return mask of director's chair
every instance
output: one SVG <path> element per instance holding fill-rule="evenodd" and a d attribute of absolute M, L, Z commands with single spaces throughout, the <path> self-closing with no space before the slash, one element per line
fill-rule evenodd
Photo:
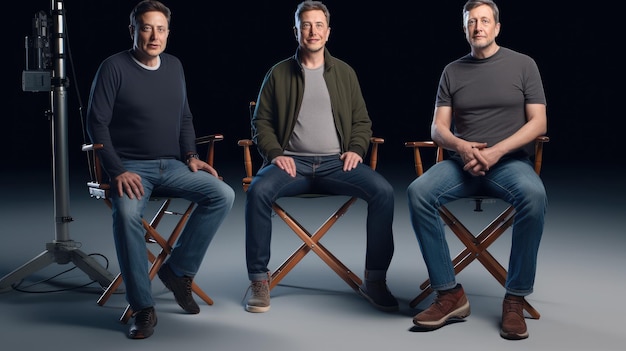
<path fill-rule="evenodd" d="M 319 241 L 348 210 L 357 200 L 357 197 L 351 197 L 336 210 L 312 233 L 306 228 L 291 214 L 275 201 L 272 205 L 273 212 L 304 242 L 276 269 L 272 273 L 269 286 L 271 291 L 311 250 L 315 253 L 343 280 L 354 290 L 358 292 L 362 281 L 357 275 L 344 264 Z M 242 182 L 243 190 L 247 190 L 253 179 L 254 173 L 252 150 L 254 143 L 251 139 L 243 139 L 238 141 L 238 145 L 243 147 L 243 154 L 245 174 Z M 372 169 L 376 169 L 378 157 L 378 146 L 384 142 L 383 138 L 372 137 L 369 155 L 369 165 Z M 322 194 L 302 194 L 295 197 L 304 199 L 333 196 L 338 195 Z M 251 118 L 255 105 L 254 101 L 249 104 L 250 116 Z"/>
<path fill-rule="evenodd" d="M 142 218 L 146 243 L 159 245 L 153 249 L 147 247 L 148 258 L 151 264 L 149 271 L 149 278 L 153 279 L 169 254 L 183 229 L 196 204 L 191 202 L 180 212 L 171 210 L 170 206 L 176 198 L 170 197 L 161 197 L 156 187 L 150 197 L 150 201 L 158 203 L 158 208 L 149 222 Z M 91 181 L 87 183 L 91 198 L 103 200 L 110 210 L 112 206 L 109 196 L 110 185 L 105 178 L 98 155 L 98 151 L 106 146 L 99 144 L 86 144 L 82 146 L 82 151 L 87 152 L 90 171 Z M 220 133 L 196 138 L 199 151 L 206 148 L 206 158 L 203 160 L 213 167 L 215 143 L 224 139 Z M 108 300 L 120 287 L 123 281 L 121 273 L 118 273 L 114 280 L 108 286 L 96 303 L 102 307 Z M 163 218 L 168 215 L 178 216 L 170 234 L 166 236 L 158 232 L 157 228 Z M 193 281 L 191 290 L 209 305 L 213 305 L 213 300 Z M 132 310 L 128 304 L 119 321 L 125 324 L 132 316 Z"/>
<path fill-rule="evenodd" d="M 506 280 L 507 271 L 487 249 L 492 244 L 508 229 L 513 225 L 515 212 L 513 206 L 509 205 L 477 234 L 473 234 L 448 207 L 442 205 L 439 209 L 440 215 L 444 222 L 461 242 L 465 247 L 453 260 L 454 270 L 457 275 L 473 261 L 478 260 L 504 288 Z M 435 163 L 443 160 L 444 150 L 432 141 L 405 142 L 405 146 L 413 149 L 415 170 L 418 177 L 424 173 L 424 166 L 422 160 L 424 149 L 430 148 L 435 150 Z M 535 140 L 534 157 L 534 170 L 539 175 L 542 165 L 543 149 L 544 143 L 549 141 L 548 136 L 540 136 Z M 413 308 L 430 295 L 433 291 L 429 278 L 420 285 L 421 293 L 409 303 Z M 482 204 L 494 200 L 483 196 L 472 196 L 471 200 L 474 204 L 474 211 L 483 212 Z M 540 319 L 540 313 L 524 299 L 524 308 L 533 319 Z"/>

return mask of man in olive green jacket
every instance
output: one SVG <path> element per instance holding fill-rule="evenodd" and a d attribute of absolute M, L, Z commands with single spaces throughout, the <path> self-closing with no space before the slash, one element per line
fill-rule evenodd
<path fill-rule="evenodd" d="M 305 85 L 302 65 L 299 58 L 302 49 L 298 49 L 295 55 L 284 60 L 275 65 L 266 75 L 263 84 L 263 88 L 259 94 L 255 112 L 252 120 L 254 140 L 264 159 L 268 163 L 277 156 L 283 155 L 283 151 L 287 145 L 294 129 L 302 102 Z M 323 75 L 328 91 L 332 108 L 332 114 L 343 151 L 353 151 L 363 158 L 367 152 L 372 134 L 372 125 L 355 71 L 347 63 L 331 56 L 327 49 L 323 51 L 325 65 Z"/>
<path fill-rule="evenodd" d="M 355 196 L 368 202 L 368 215 L 366 223 L 367 241 L 365 268 L 365 280 L 358 292 L 378 309 L 385 311 L 398 311 L 398 303 L 386 286 L 386 274 L 394 252 L 392 228 L 394 205 L 394 189 L 386 179 L 362 162 L 367 151 L 372 133 L 370 120 L 356 74 L 348 64 L 331 56 L 325 48 L 330 33 L 328 8 L 319 1 L 304 1 L 296 9 L 294 32 L 299 45 L 295 55 L 278 63 L 271 68 L 263 81 L 251 122 L 253 138 L 265 162 L 247 190 L 245 213 L 246 225 L 246 255 L 251 294 L 245 309 L 250 312 L 267 312 L 270 307 L 269 280 L 271 275 L 269 271 L 272 203 L 278 198 L 307 193 L 322 193 Z"/>

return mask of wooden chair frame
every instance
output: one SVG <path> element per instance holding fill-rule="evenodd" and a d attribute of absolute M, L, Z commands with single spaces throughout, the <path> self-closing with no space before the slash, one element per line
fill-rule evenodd
<path fill-rule="evenodd" d="M 354 272 L 347 267 L 320 242 L 322 238 L 337 221 L 341 217 L 347 212 L 350 207 L 358 198 L 356 197 L 351 197 L 326 219 L 317 230 L 312 233 L 301 224 L 295 218 L 276 202 L 272 204 L 272 209 L 303 242 L 277 269 L 273 271 L 270 281 L 270 289 L 272 289 L 301 261 L 308 252 L 313 251 L 342 279 L 354 290 L 358 292 L 360 286 L 363 282 Z M 239 140 L 238 145 L 243 147 L 244 153 L 244 167 L 247 175 L 243 179 L 243 190 L 247 190 L 253 178 L 251 148 L 254 144 L 252 140 L 248 139 Z M 370 152 L 370 168 L 375 169 L 377 162 L 377 155 L 378 145 L 384 143 L 384 139 L 375 137 L 371 139 L 372 146 Z M 303 194 L 297 197 L 309 197 L 332 196 L 334 195 L 316 194 Z"/>
<path fill-rule="evenodd" d="M 439 210 L 442 219 L 450 229 L 465 247 L 453 260 L 454 269 L 456 276 L 473 261 L 478 260 L 504 288 L 508 272 L 494 257 L 487 249 L 494 242 L 508 229 L 513 225 L 515 210 L 510 204 L 492 221 L 477 234 L 473 234 L 446 206 L 442 206 Z M 426 148 L 436 148 L 435 163 L 443 160 L 444 150 L 432 141 L 417 141 L 415 142 L 406 142 L 405 146 L 413 149 L 415 169 L 417 176 L 421 176 L 425 172 L 422 160 L 422 151 Z M 543 158 L 543 145 L 550 140 L 547 136 L 540 136 L 535 141 L 534 169 L 536 173 L 540 174 Z M 414 308 L 416 306 L 433 292 L 429 278 L 420 285 L 421 293 L 410 302 L 410 306 Z M 524 308 L 533 319 L 540 319 L 540 313 L 524 299 Z M 471 197 L 475 204 L 474 211 L 482 211 L 482 202 L 487 198 L 479 196 Z"/>
<path fill-rule="evenodd" d="M 354 290 L 358 292 L 362 279 L 347 267 L 320 242 L 322 238 L 337 221 L 347 212 L 350 207 L 358 198 L 352 197 L 345 202 L 312 233 L 299 223 L 295 218 L 276 202 L 272 204 L 272 209 L 303 242 L 277 269 L 272 272 L 270 283 L 270 291 L 311 251 L 315 253 L 343 280 Z M 242 147 L 245 173 L 242 183 L 245 192 L 251 183 L 254 175 L 254 169 L 252 159 L 252 147 L 256 144 L 250 139 L 243 139 L 238 141 L 238 145 Z M 378 146 L 384 143 L 384 139 L 372 136 L 369 157 L 369 166 L 375 170 L 378 162 Z M 304 194 L 295 197 L 304 197 L 335 196 L 324 194 Z M 255 102 L 250 102 L 250 114 L 252 114 Z"/>
<path fill-rule="evenodd" d="M 160 205 L 151 221 L 142 220 L 145 231 L 145 239 L 148 244 L 157 243 L 160 248 L 158 254 L 154 254 L 150 248 L 147 249 L 148 257 L 150 263 L 149 276 L 152 281 L 169 254 L 182 231 L 195 206 L 193 202 L 189 204 L 183 212 L 172 211 L 169 208 L 175 198 L 161 198 L 154 194 L 149 201 L 159 201 Z M 82 146 L 82 151 L 87 152 L 90 166 L 90 175 L 93 180 L 87 183 L 91 198 L 102 200 L 111 210 L 112 204 L 109 198 L 110 185 L 104 179 L 104 175 L 97 152 L 105 146 L 101 144 L 86 144 Z M 213 167 L 214 161 L 215 143 L 224 139 L 220 133 L 196 138 L 196 144 L 207 148 L 205 161 Z M 96 302 L 102 307 L 117 290 L 118 292 L 123 279 L 119 272 Z M 178 220 L 167 238 L 156 230 L 165 215 L 172 215 L 179 216 Z M 208 305 L 213 305 L 213 300 L 193 281 L 191 290 Z M 128 304 L 119 321 L 125 324 L 132 316 L 132 310 Z"/>

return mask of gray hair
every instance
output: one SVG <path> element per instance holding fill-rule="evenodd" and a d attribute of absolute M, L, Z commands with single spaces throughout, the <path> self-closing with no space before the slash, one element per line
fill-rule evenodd
<path fill-rule="evenodd" d="M 489 6 L 492 10 L 495 21 L 495 23 L 500 23 L 499 16 L 499 10 L 497 6 L 494 1 L 490 0 L 468 0 L 463 8 L 463 25 L 465 26 L 467 22 L 467 18 L 471 10 L 479 6 L 484 5 Z"/>

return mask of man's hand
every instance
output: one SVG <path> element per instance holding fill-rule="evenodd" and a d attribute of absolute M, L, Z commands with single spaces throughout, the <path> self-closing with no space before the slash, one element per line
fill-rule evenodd
<path fill-rule="evenodd" d="M 295 162 L 293 158 L 288 156 L 278 156 L 271 161 L 271 163 L 288 173 L 291 177 L 295 177 L 296 175 L 296 167 Z"/>
<path fill-rule="evenodd" d="M 218 172 L 211 166 L 207 163 L 201 160 L 194 158 L 189 158 L 188 163 L 187 162 L 189 169 L 193 172 L 195 172 L 201 170 L 205 171 L 211 174 L 216 177 L 218 177 Z"/>
<path fill-rule="evenodd" d="M 144 194 L 144 189 L 141 181 L 141 177 L 137 174 L 132 172 L 127 171 L 115 177 L 115 182 L 117 187 L 119 196 L 122 198 L 125 192 L 131 200 L 135 198 L 141 199 Z"/>
<path fill-rule="evenodd" d="M 459 150 L 461 156 L 464 163 L 464 170 L 475 176 L 484 176 L 489 169 L 489 165 L 482 153 L 483 150 L 487 149 L 487 144 L 485 143 L 468 142 L 464 144 L 463 148 Z"/>
<path fill-rule="evenodd" d="M 340 156 L 340 159 L 344 161 L 343 171 L 350 171 L 355 168 L 356 168 L 358 164 L 363 162 L 363 159 L 358 154 L 354 152 L 349 151 L 344 153 Z"/>
<path fill-rule="evenodd" d="M 487 143 L 468 143 L 469 147 L 464 150 L 462 156 L 465 163 L 464 170 L 475 176 L 484 176 L 488 170 L 497 163 L 504 154 L 502 150 L 498 145 L 490 147 L 487 147 Z"/>

